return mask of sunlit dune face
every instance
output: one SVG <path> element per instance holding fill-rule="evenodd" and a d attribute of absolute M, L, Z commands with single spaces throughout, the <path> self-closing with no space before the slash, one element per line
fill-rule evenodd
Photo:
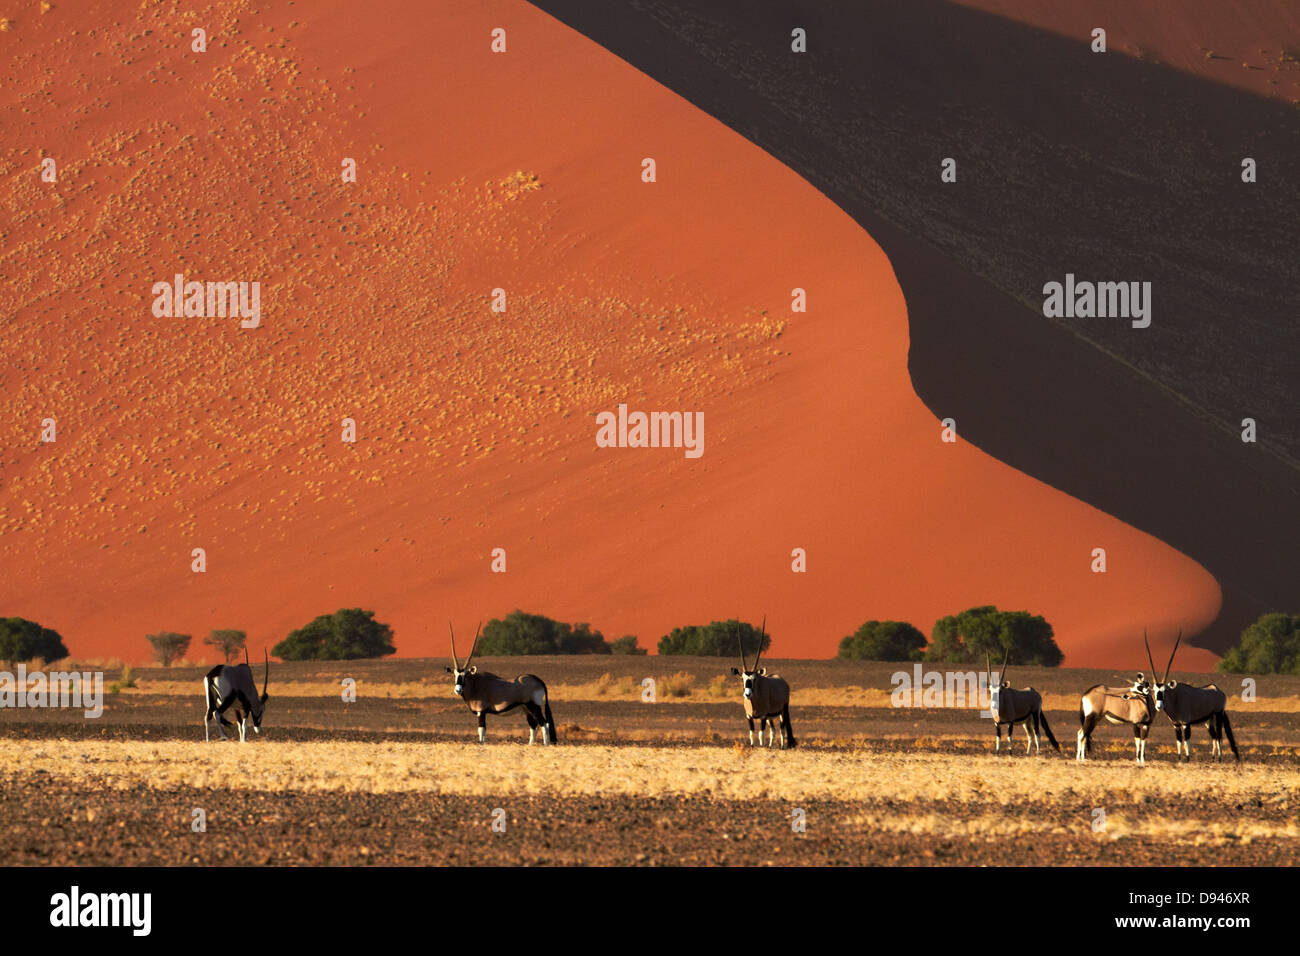
<path fill-rule="evenodd" d="M 401 31 L 367 8 L 332 0 L 298 12 L 218 5 L 205 55 L 174 39 L 192 20 L 162 5 L 122 8 L 120 29 L 80 21 L 72 4 L 20 22 L 0 98 L 11 190 L 1 201 L 7 260 L 0 307 L 11 318 L 0 346 L 6 406 L 0 421 L 0 605 L 61 631 L 76 654 L 143 657 L 144 634 L 164 626 L 200 635 L 215 627 L 245 627 L 254 647 L 337 607 L 368 607 L 393 626 L 401 655 L 438 654 L 427 624 L 448 614 L 488 619 L 520 607 L 654 642 L 671 628 L 758 608 L 771 615 L 776 656 L 826 656 L 866 618 L 910 620 L 927 632 L 938 617 L 987 602 L 1046 615 L 1072 665 L 1105 661 L 1143 625 L 1194 632 L 1218 612 L 1218 587 L 1203 569 L 1163 544 L 994 461 L 964 442 L 943 443 L 938 419 L 910 389 L 906 306 L 885 255 L 859 227 L 779 162 L 524 2 L 402 9 Z M 597 448 L 595 416 L 618 406 L 703 412 L 707 444 L 697 460 L 676 449 Z M 245 330 L 237 318 L 155 317 L 150 288 L 179 274 L 187 280 L 261 282 L 261 325 Z M 507 23 L 508 52 L 490 52 L 489 29 Z M 58 182 L 41 182 L 39 161 L 56 157 Z M 1094 547 L 1111 556 L 1107 574 L 1089 570 Z M 489 569 L 494 548 L 509 556 L 505 574 Z M 657 160 L 657 182 L 642 181 L 643 158 Z M 56 420 L 57 441 L 39 441 L 45 418 Z M 340 179 L 345 159 L 356 160 L 356 182 Z M 793 549 L 805 550 L 807 571 L 792 570 Z"/>

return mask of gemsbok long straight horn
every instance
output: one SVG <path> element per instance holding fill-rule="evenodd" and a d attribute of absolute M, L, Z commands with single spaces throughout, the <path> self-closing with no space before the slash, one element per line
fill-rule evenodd
<path fill-rule="evenodd" d="M 529 745 L 535 742 L 536 730 L 540 725 L 544 745 L 559 743 L 545 683 L 535 675 L 526 674 L 509 681 L 487 672 L 480 672 L 471 662 L 476 651 L 481 627 L 481 622 L 471 649 L 463 664 L 458 660 L 454 640 L 454 630 L 450 622 L 452 666 L 445 669 L 454 675 L 454 693 L 462 699 L 477 718 L 479 743 L 486 741 L 486 717 L 489 713 L 504 714 L 518 707 L 524 708 L 529 728 Z"/>
<path fill-rule="evenodd" d="M 262 692 L 258 695 L 254 678 L 245 647 L 245 662 L 237 665 L 216 665 L 203 678 L 205 697 L 205 741 L 210 741 L 210 724 L 214 718 L 218 721 L 218 729 L 222 739 L 227 739 L 224 727 L 238 726 L 240 743 L 245 742 L 248 718 L 252 718 L 254 732 L 259 734 L 268 696 L 267 689 L 269 682 L 269 656 L 264 648 L 264 680 Z M 224 715 L 232 707 L 236 722 L 228 721 Z"/>
<path fill-rule="evenodd" d="M 1077 735 L 1076 760 L 1085 761 L 1091 747 L 1091 736 L 1098 723 L 1103 719 L 1112 724 L 1127 724 L 1133 726 L 1136 763 L 1145 764 L 1145 747 L 1154 713 L 1154 705 L 1150 684 L 1142 673 L 1138 673 L 1132 685 L 1127 688 L 1095 685 L 1081 695 L 1080 712 L 1080 728 Z"/>
<path fill-rule="evenodd" d="M 1220 760 L 1222 736 L 1226 734 L 1235 759 L 1240 762 L 1240 756 L 1226 711 L 1226 694 L 1214 684 L 1196 686 L 1169 680 L 1169 672 L 1181 639 L 1181 629 L 1162 677 L 1154 686 L 1155 709 L 1162 712 L 1175 724 L 1177 755 L 1185 761 L 1190 761 L 1190 747 L 1191 729 L 1194 724 L 1205 722 L 1212 740 L 1212 757 Z M 1154 679 L 1155 670 L 1148 639 L 1144 629 L 1144 640 Z"/>
<path fill-rule="evenodd" d="M 1001 751 L 1001 727 L 1007 725 L 1008 750 L 1011 751 L 1013 730 L 1017 723 L 1024 722 L 1027 741 L 1026 754 L 1033 748 L 1036 754 L 1040 752 L 1039 727 L 1046 733 L 1053 748 L 1059 753 L 1060 747 L 1050 728 L 1042 708 L 1041 694 L 1032 687 L 1025 689 L 1012 689 L 1006 682 L 1006 672 L 1009 655 L 1009 648 L 1005 652 L 1001 668 L 996 678 L 992 675 L 990 658 L 986 650 L 986 676 L 991 695 L 990 712 L 995 722 L 996 743 L 995 754 Z"/>
<path fill-rule="evenodd" d="M 742 678 L 744 707 L 748 723 L 750 745 L 754 746 L 754 721 L 759 719 L 759 747 L 762 743 L 764 727 L 768 730 L 768 747 L 773 746 L 778 718 L 781 731 L 781 749 L 793 748 L 798 744 L 793 735 L 789 709 L 790 688 L 786 680 L 775 674 L 768 675 L 766 668 L 759 667 L 765 634 L 765 620 L 764 616 L 756 658 L 752 667 L 747 664 L 738 623 L 736 631 L 741 661 L 741 669 L 732 668 L 732 673 Z"/>

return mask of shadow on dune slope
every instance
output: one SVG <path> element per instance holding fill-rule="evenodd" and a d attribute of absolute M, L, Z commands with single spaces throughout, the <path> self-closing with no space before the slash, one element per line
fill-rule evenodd
<path fill-rule="evenodd" d="M 1003 461 L 1170 543 L 1212 572 L 1224 589 L 1221 616 L 1196 642 L 1218 650 L 1235 642 L 1243 626 L 1264 610 L 1293 609 L 1300 597 L 1294 547 L 1300 510 L 1295 369 L 1300 366 L 1300 331 L 1293 315 L 1300 290 L 1300 260 L 1295 255 L 1300 189 L 1293 170 L 1300 151 L 1300 113 L 1292 106 L 1235 91 L 1122 53 L 1092 54 L 1087 44 L 936 0 L 845 4 L 834 10 L 763 0 L 740 5 L 712 0 L 532 0 L 540 7 L 653 77 L 793 168 L 858 221 L 888 253 L 907 301 L 911 339 L 909 368 L 917 394 L 938 417 L 955 417 L 961 435 Z M 1152 325 L 1140 330 L 1117 318 L 1054 322 L 1041 316 L 1042 285 L 1071 271 L 1081 279 L 1152 282 Z M 795 25 L 807 29 L 810 53 L 792 55 L 788 38 Z M 1247 186 L 1239 178 L 1244 155 L 1257 160 L 1261 181 Z M 1259 444 L 1240 441 L 1241 418 L 1259 422 Z M 940 160 L 958 160 L 958 183 L 940 183 Z"/>

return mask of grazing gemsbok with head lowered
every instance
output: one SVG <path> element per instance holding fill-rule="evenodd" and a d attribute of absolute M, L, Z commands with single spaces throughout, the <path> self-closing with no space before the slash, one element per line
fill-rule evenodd
<path fill-rule="evenodd" d="M 1154 686 L 1155 709 L 1164 713 L 1175 725 L 1177 753 L 1183 760 L 1190 761 L 1191 726 L 1205 721 L 1212 740 L 1212 754 L 1215 759 L 1221 758 L 1221 739 L 1226 732 L 1235 760 L 1241 760 L 1226 711 L 1226 694 L 1213 683 L 1201 687 L 1168 680 L 1169 671 L 1181 639 L 1180 631 L 1163 676 Z M 1154 679 L 1155 669 L 1145 631 L 1144 640 Z"/>
<path fill-rule="evenodd" d="M 537 726 L 541 726 L 544 746 L 558 742 L 554 720 L 550 708 L 547 687 L 541 679 L 531 674 L 521 675 L 511 682 L 486 672 L 480 673 L 471 662 L 476 650 L 481 624 L 469 654 L 463 663 L 458 661 L 454 641 L 454 631 L 449 622 L 453 666 L 446 669 L 454 675 L 454 691 L 477 716 L 479 743 L 485 742 L 487 713 L 502 714 L 521 706 L 525 709 L 529 730 L 529 744 L 534 744 Z"/>
<path fill-rule="evenodd" d="M 1101 718 L 1113 724 L 1128 724 L 1133 725 L 1136 763 L 1145 764 L 1145 747 L 1154 713 L 1154 705 L 1150 684 L 1142 673 L 1138 673 L 1132 685 L 1126 688 L 1095 685 L 1081 696 L 1080 713 L 1080 729 L 1077 736 L 1076 760 L 1084 761 L 1091 745 L 1091 736 Z"/>
<path fill-rule="evenodd" d="M 754 746 L 754 720 L 759 719 L 759 745 L 761 747 L 764 727 L 768 730 L 768 748 L 774 745 L 777 719 L 780 719 L 781 749 L 793 748 L 798 744 L 793 735 L 789 711 L 790 688 L 787 682 L 777 674 L 768 675 L 767 670 L 758 666 L 765 637 L 765 622 L 764 618 L 756 657 L 752 668 L 747 665 L 739 631 L 737 635 L 741 659 L 741 669 L 732 668 L 733 675 L 741 676 L 743 685 L 744 707 L 748 722 L 750 746 Z"/>
<path fill-rule="evenodd" d="M 1005 675 L 1009 656 L 1008 648 L 999 674 L 995 678 L 991 671 L 991 661 L 986 651 L 986 675 L 991 696 L 990 713 L 995 722 L 996 743 L 995 754 L 1001 750 L 1001 727 L 1007 725 L 1008 750 L 1010 751 L 1014 725 L 1024 721 L 1027 741 L 1026 754 L 1033 748 L 1036 754 L 1040 752 L 1039 727 L 1046 733 L 1052 746 L 1060 753 L 1060 747 L 1050 728 L 1042 708 L 1041 694 L 1031 687 L 1023 690 L 1010 688 L 1007 684 Z"/>
<path fill-rule="evenodd" d="M 223 727 L 238 726 L 240 743 L 245 742 L 248 718 L 252 718 L 254 731 L 259 734 L 268 695 L 267 690 L 269 679 L 269 657 L 264 649 L 265 672 L 262 693 L 258 695 L 245 647 L 245 662 L 237 665 L 217 665 L 204 676 L 205 700 L 205 742 L 210 740 L 210 723 L 215 717 L 222 739 L 228 739 Z M 234 707 L 235 724 L 226 720 L 224 713 Z"/>

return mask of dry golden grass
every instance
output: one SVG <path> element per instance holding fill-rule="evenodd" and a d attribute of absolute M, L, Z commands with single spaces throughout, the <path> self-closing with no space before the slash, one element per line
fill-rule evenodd
<path fill-rule="evenodd" d="M 192 786 L 268 790 L 411 791 L 471 795 L 514 793 L 648 796 L 702 794 L 730 798 L 932 801 L 1053 806 L 1076 799 L 1114 808 L 1150 806 L 1176 811 L 1181 800 L 1203 797 L 1292 811 L 1300 785 L 1300 766 L 1153 763 L 1141 768 L 1125 763 L 1076 764 L 1071 758 L 1045 757 L 1013 764 L 987 755 L 756 750 L 719 747 L 613 747 L 591 744 L 547 748 L 517 744 L 316 742 L 253 741 L 248 744 L 122 741 L 0 740 L 0 764 L 22 774 L 44 773 L 100 786 Z"/>
<path fill-rule="evenodd" d="M 702 686 L 698 686 L 693 675 L 680 671 L 670 675 L 646 674 L 656 680 L 656 701 L 696 703 L 741 700 L 739 681 L 720 674 Z M 549 689 L 552 701 L 636 701 L 641 699 L 642 689 L 639 678 L 604 673 L 594 681 L 574 684 L 551 683 Z M 892 708 L 891 691 L 859 686 L 792 689 L 791 708 L 818 706 L 869 708 Z M 357 678 L 357 696 L 405 699 L 442 699 L 452 697 L 450 682 L 436 677 L 423 682 L 381 682 Z M 277 681 L 273 690 L 274 696 L 290 698 L 337 698 L 343 688 L 338 681 Z M 1234 697 L 1229 704 L 1229 712 L 1300 713 L 1300 697 L 1262 697 L 1248 703 Z M 155 695 L 193 697 L 196 685 L 194 680 L 166 680 L 138 678 L 135 692 Z M 1079 706 L 1078 695 L 1045 694 L 1043 707 L 1050 715 L 1059 712 L 1076 713 Z M 957 708 L 975 714 L 978 708 Z"/>
<path fill-rule="evenodd" d="M 1017 814 L 1002 812 L 960 817 L 949 814 L 925 813 L 914 814 L 898 813 L 858 814 L 846 818 L 843 823 L 861 828 L 947 839 L 994 839 L 1077 834 L 1082 831 L 1092 833 L 1090 815 L 1070 823 L 1031 814 Z M 1167 841 L 1197 845 L 1239 845 L 1259 839 L 1300 839 L 1300 825 L 1294 821 L 1276 822 L 1189 817 L 1158 808 L 1143 818 L 1121 811 L 1107 813 L 1103 830 L 1092 835 L 1099 841 L 1113 842 L 1126 838 L 1157 838 Z"/>

